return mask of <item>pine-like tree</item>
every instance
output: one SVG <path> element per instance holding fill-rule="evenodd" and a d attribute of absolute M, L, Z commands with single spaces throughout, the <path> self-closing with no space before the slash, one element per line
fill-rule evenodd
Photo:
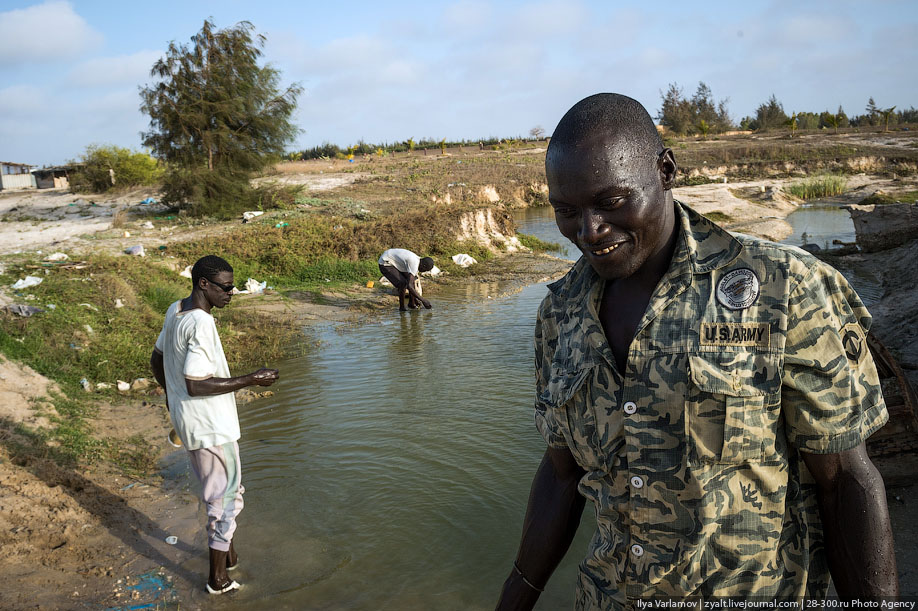
<path fill-rule="evenodd" d="M 299 130 L 290 122 L 301 87 L 295 83 L 281 91 L 279 87 L 280 73 L 269 65 L 258 65 L 266 37 L 254 33 L 254 25 L 243 21 L 231 28 L 216 30 L 213 21 L 205 20 L 202 29 L 192 37 L 190 45 L 170 43 L 166 55 L 155 63 L 150 73 L 157 81 L 141 89 L 142 111 L 150 116 L 149 131 L 143 133 L 143 143 L 167 164 L 164 201 L 204 213 L 229 214 L 250 201 L 249 178 L 277 156 L 283 154 L 285 146 Z"/>

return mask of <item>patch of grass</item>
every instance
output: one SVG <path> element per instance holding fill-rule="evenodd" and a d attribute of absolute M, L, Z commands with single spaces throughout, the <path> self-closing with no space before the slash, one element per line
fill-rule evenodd
<path fill-rule="evenodd" d="M 27 365 L 58 384 L 63 394 L 51 397 L 58 413 L 47 439 L 60 443 L 56 456 L 68 460 L 92 460 L 114 453 L 119 456 L 127 451 L 125 462 L 138 463 L 135 450 L 109 446 L 91 437 L 87 421 L 92 415 L 94 402 L 105 400 L 124 400 L 114 387 L 116 381 L 152 377 L 148 362 L 167 307 L 174 301 L 190 293 L 190 281 L 152 257 L 92 255 L 86 258 L 83 270 L 65 266 L 49 268 L 47 275 L 34 269 L 40 262 L 28 259 L 6 262 L 7 268 L 0 281 L 7 285 L 27 274 L 43 276 L 43 282 L 23 292 L 34 295 L 34 300 L 28 301 L 25 294 L 13 295 L 15 301 L 47 308 L 44 312 L 25 318 L 7 313 L 0 314 L 0 352 Z M 243 372 L 284 356 L 301 332 L 293 322 L 280 317 L 254 316 L 245 308 L 235 304 L 225 309 L 213 311 L 231 370 Z M 85 377 L 93 392 L 87 394 L 80 382 Z M 101 382 L 113 385 L 110 389 L 96 390 L 95 385 Z M 115 308 L 115 299 L 120 299 L 125 307 Z"/>
<path fill-rule="evenodd" d="M 516 236 L 520 243 L 534 252 L 538 252 L 557 251 L 561 249 L 561 245 L 557 243 L 544 241 L 537 237 L 532 235 L 517 232 Z"/>
<path fill-rule="evenodd" d="M 834 196 L 844 193 L 847 184 L 847 180 L 844 176 L 832 175 L 823 175 L 805 179 L 787 186 L 783 189 L 792 196 L 805 200 Z"/>
<path fill-rule="evenodd" d="M 678 186 L 694 186 L 719 182 L 719 180 L 702 175 L 690 176 L 683 175 L 677 179 Z"/>
<path fill-rule="evenodd" d="M 880 205 L 895 203 L 914 203 L 918 202 L 918 191 L 908 191 L 893 194 L 883 193 L 876 193 L 866 198 L 859 203 L 863 205 L 867 205 L 871 204 Z"/>
<path fill-rule="evenodd" d="M 702 215 L 710 220 L 718 224 L 724 224 L 730 222 L 733 218 L 729 215 L 719 211 L 713 211 Z"/>

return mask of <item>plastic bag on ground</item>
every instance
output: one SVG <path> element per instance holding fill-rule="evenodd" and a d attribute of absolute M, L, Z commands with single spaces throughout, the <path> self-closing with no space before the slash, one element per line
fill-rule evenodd
<path fill-rule="evenodd" d="M 23 317 L 30 317 L 35 314 L 46 311 L 42 308 L 28 305 L 16 304 L 11 304 L 3 307 L 3 309 L 11 313 L 13 313 Z"/>
<path fill-rule="evenodd" d="M 50 262 L 61 261 L 69 259 L 68 255 L 62 252 L 56 252 L 47 256 L 44 260 Z"/>
<path fill-rule="evenodd" d="M 263 214 L 263 211 L 247 211 L 243 213 L 243 222 L 247 222 Z"/>
<path fill-rule="evenodd" d="M 188 278 L 192 278 L 192 265 L 188 265 L 181 273 L 180 271 L 180 276 Z"/>
<path fill-rule="evenodd" d="M 422 277 L 423 276 L 432 276 L 434 277 L 439 275 L 443 272 L 436 266 L 435 266 L 430 270 L 425 272 L 421 272 Z"/>
<path fill-rule="evenodd" d="M 145 253 L 143 245 L 136 245 L 128 248 L 124 250 L 125 254 L 137 256 L 145 256 Z"/>
<path fill-rule="evenodd" d="M 479 263 L 474 258 L 467 254 L 463 253 L 452 256 L 453 262 L 461 267 L 467 267 L 474 264 Z"/>
<path fill-rule="evenodd" d="M 245 284 L 245 289 L 238 292 L 242 293 L 255 294 L 259 294 L 263 293 L 267 285 L 266 282 L 259 282 L 252 278 L 248 278 Z"/>
<path fill-rule="evenodd" d="M 24 279 L 20 279 L 12 285 L 12 289 L 21 289 L 39 285 L 43 280 L 43 278 L 34 276 L 29 276 L 27 275 Z"/>

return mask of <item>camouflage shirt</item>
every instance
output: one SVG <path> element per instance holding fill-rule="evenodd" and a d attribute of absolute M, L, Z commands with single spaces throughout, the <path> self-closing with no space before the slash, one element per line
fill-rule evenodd
<path fill-rule="evenodd" d="M 835 453 L 855 447 L 888 420 L 876 371 L 864 340 L 871 316 L 841 274 L 800 249 L 728 233 L 677 201 L 678 240 L 670 267 L 656 288 L 629 349 L 625 371 L 618 371 L 597 315 L 605 284 L 582 258 L 565 277 L 549 286 L 550 292 L 540 306 L 535 335 L 537 393 L 534 420 L 551 448 L 568 448 L 586 473 L 579 483 L 579 492 L 594 503 L 597 527 L 580 569 L 576 601 L 577 609 L 618 609 L 640 597 L 693 595 L 792 598 L 825 595 L 829 580 L 812 477 L 806 470 L 797 449 L 813 453 Z"/>

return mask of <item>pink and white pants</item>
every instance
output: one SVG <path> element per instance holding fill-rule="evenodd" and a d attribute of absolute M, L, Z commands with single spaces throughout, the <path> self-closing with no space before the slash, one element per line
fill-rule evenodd
<path fill-rule="evenodd" d="M 208 519 L 207 526 L 208 544 L 210 548 L 220 551 L 228 551 L 236 525 L 235 519 L 243 507 L 243 498 L 244 488 L 241 483 L 241 463 L 239 459 L 238 443 L 234 441 L 217 446 L 195 450 L 188 450 L 191 466 L 202 486 L 202 499 L 206 505 Z"/>

